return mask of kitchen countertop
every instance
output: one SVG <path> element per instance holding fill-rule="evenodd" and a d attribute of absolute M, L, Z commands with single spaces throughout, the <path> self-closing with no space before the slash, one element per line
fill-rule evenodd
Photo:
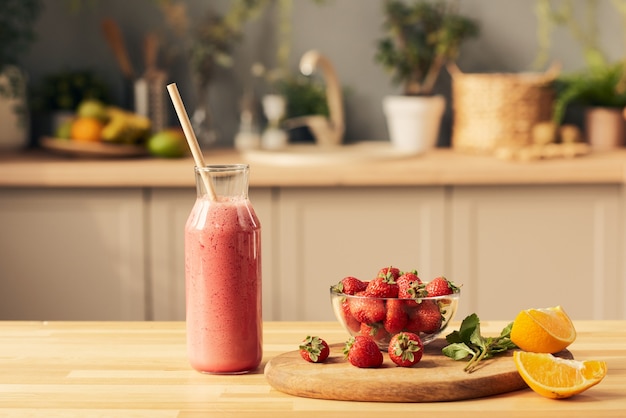
<path fill-rule="evenodd" d="M 223 163 L 248 162 L 251 166 L 250 187 L 374 186 L 487 185 L 560 184 L 626 184 L 626 148 L 569 159 L 558 159 L 523 162 L 499 160 L 493 157 L 463 154 L 451 149 L 436 149 L 420 156 L 393 155 L 382 151 L 378 159 L 371 156 L 375 149 L 365 147 L 354 152 L 297 154 L 294 158 L 284 153 L 241 153 L 231 149 L 205 150 L 206 163 Z M 39 150 L 10 154 L 0 154 L 0 187 L 194 187 L 193 160 L 188 158 L 170 160 L 153 158 L 104 159 L 87 159 L 62 156 Z M 363 149 L 367 150 L 368 157 L 364 158 Z"/>
<path fill-rule="evenodd" d="M 623 417 L 626 409 L 626 321 L 574 321 L 579 336 L 569 349 L 576 359 L 606 360 L 609 372 L 600 384 L 575 397 L 565 400 L 546 399 L 527 389 L 491 397 L 467 401 L 411 404 L 407 403 L 374 403 L 321 400 L 296 397 L 274 390 L 267 382 L 262 372 L 265 363 L 275 355 L 294 350 L 305 335 L 319 335 L 330 343 L 342 343 L 348 337 L 336 322 L 265 322 L 264 327 L 264 359 L 258 371 L 243 375 L 205 375 L 192 370 L 186 362 L 184 322 L 62 322 L 0 321 L 0 416 L 125 417 L 129 416 L 164 417 L 247 416 L 278 418 L 302 413 L 319 416 L 346 414 L 363 417 L 379 417 L 402 412 L 432 413 L 436 417 L 530 417 L 539 418 L 570 417 Z M 484 335 L 496 335 L 507 324 L 502 321 L 482 321 L 481 326 Z M 452 324 L 452 329 L 458 329 L 458 322 Z"/>

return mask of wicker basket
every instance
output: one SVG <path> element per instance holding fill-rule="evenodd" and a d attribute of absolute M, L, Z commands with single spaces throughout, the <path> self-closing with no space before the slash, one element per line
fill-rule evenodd
<path fill-rule="evenodd" d="M 491 73 L 467 74 L 460 71 L 456 65 L 453 64 L 447 67 L 452 77 L 452 94 L 454 117 L 452 136 L 452 145 L 454 149 L 465 152 L 488 153 L 501 146 L 523 146 L 531 143 L 531 128 L 539 122 L 551 120 L 555 95 L 551 85 L 560 70 L 554 66 L 544 73 Z"/>

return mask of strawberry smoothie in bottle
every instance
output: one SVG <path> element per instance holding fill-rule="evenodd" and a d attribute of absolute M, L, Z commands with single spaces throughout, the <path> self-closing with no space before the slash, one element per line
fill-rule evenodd
<path fill-rule="evenodd" d="M 191 366 L 200 372 L 232 374 L 250 372 L 259 366 L 262 356 L 261 256 L 261 227 L 252 205 L 248 198 L 248 182 L 249 166 L 244 164 L 210 165 L 195 169 L 197 193 L 197 198 L 185 227 L 186 322 L 188 355 Z M 208 179 L 213 183 L 214 197 L 209 194 L 204 182 Z"/>

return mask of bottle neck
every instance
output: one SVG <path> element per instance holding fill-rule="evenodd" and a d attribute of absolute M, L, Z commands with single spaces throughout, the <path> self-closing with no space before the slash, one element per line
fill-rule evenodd
<path fill-rule="evenodd" d="M 210 181 L 215 194 L 216 198 L 220 200 L 243 199 L 248 199 L 249 166 L 246 164 L 227 164 L 223 165 L 208 165 L 204 167 L 195 167 L 196 190 L 198 198 L 207 198 L 210 196 L 207 190 L 203 176 L 205 176 Z"/>

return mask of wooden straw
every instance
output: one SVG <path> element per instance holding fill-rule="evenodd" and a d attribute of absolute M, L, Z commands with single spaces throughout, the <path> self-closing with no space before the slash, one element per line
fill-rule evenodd
<path fill-rule="evenodd" d="M 204 183 L 205 188 L 211 200 L 215 200 L 216 197 L 212 182 L 205 170 L 202 170 L 205 166 L 204 158 L 184 105 L 183 103 L 177 87 L 175 83 L 172 83 L 166 86 L 169 93 L 189 146 L 196 165 L 196 166 L 200 168 L 200 173 Z"/>

